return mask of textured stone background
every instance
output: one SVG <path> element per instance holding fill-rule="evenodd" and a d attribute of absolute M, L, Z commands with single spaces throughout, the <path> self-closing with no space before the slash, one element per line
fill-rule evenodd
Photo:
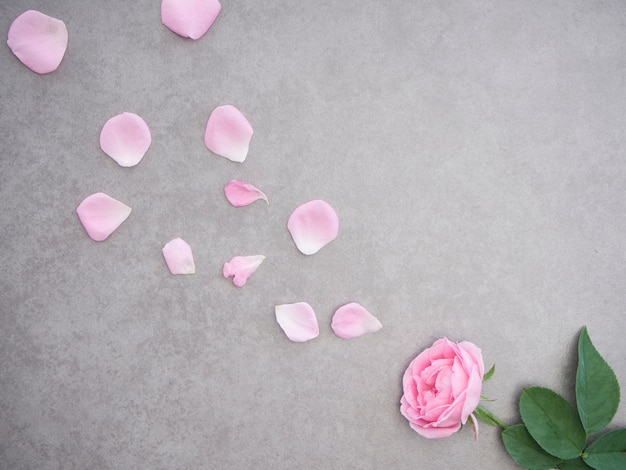
<path fill-rule="evenodd" d="M 0 29 L 5 35 L 14 17 L 31 8 L 66 21 L 70 45 L 58 71 L 42 77 L 23 67 L 6 46 L 0 48 L 0 245 L 3 255 L 0 285 L 0 467 L 8 469 L 163 469 L 186 468 L 360 469 L 515 468 L 502 447 L 497 429 L 484 426 L 477 444 L 469 428 L 439 442 L 421 439 L 398 412 L 402 374 L 411 359 L 440 336 L 472 341 L 482 348 L 487 367 L 497 364 L 496 375 L 483 389 L 495 401 L 486 406 L 508 422 L 518 421 L 517 401 L 524 386 L 543 384 L 572 398 L 576 337 L 584 324 L 626 391 L 626 247 L 626 84 L 626 5 L 622 0 L 501 1 L 223 0 L 221 13 L 207 35 L 195 42 L 178 37 L 160 24 L 159 1 L 15 0 L 0 2 Z M 152 130 L 153 144 L 143 161 L 132 169 L 121 168 L 99 149 L 98 135 L 106 119 L 125 110 L 142 115 Z M 339 238 L 312 257 L 298 253 L 286 228 L 287 217 L 297 205 L 318 197 L 334 205 L 341 222 Z M 204 126 L 212 108 L 232 103 L 246 115 L 255 129 L 248 159 L 240 165 L 211 154 L 203 145 Z M 133 207 L 131 217 L 104 243 L 89 240 L 74 211 L 81 199 L 101 190 Z M 274 305 L 307 300 L 317 311 L 321 335 L 307 344 L 291 344 L 274 321 Z M 352 300 L 363 304 L 384 323 L 381 332 L 347 342 L 334 336 L 329 325 L 335 308 Z M 191 243 L 199 273 L 185 277 L 170 276 L 160 252 L 164 242 L 179 236 Z M 241 290 L 220 276 L 222 264 L 234 255 L 263 254 L 268 258 Z M 271 201 L 235 210 L 225 199 L 221 189 L 232 177 L 251 182 L 266 192 Z M 622 403 L 613 424 L 626 426 L 626 405 Z"/>

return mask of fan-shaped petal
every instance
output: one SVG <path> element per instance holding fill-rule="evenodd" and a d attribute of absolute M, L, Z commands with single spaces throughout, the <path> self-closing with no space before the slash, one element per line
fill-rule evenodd
<path fill-rule="evenodd" d="M 190 38 L 194 40 L 198 39 L 206 33 L 217 17 L 221 9 L 221 6 L 218 0 L 162 0 L 161 7 L 161 15 L 162 23 L 172 31 L 181 36 Z"/>
<path fill-rule="evenodd" d="M 195 274 L 196 270 L 191 247 L 189 244 L 180 238 L 175 238 L 167 243 L 162 250 L 166 263 L 171 273 L 175 275 L 182 274 Z"/>
<path fill-rule="evenodd" d="M 79 219 L 90 237 L 94 240 L 98 241 L 102 241 L 109 237 L 129 216 L 132 209 L 123 203 L 101 192 L 90 195 L 84 199 L 76 209 Z"/>
<path fill-rule="evenodd" d="M 224 188 L 224 192 L 227 199 L 234 207 L 243 207 L 251 204 L 257 200 L 262 199 L 269 205 L 268 197 L 260 190 L 254 186 L 248 183 L 246 183 L 233 179 Z"/>
<path fill-rule="evenodd" d="M 231 105 L 223 105 L 214 109 L 208 120 L 205 133 L 205 144 L 209 150 L 218 155 L 235 162 L 242 162 L 246 159 L 250 143 L 253 133 L 253 128 L 245 117 L 238 109 Z"/>
<path fill-rule="evenodd" d="M 315 313 L 311 306 L 305 302 L 300 302 L 296 303 L 277 305 L 275 308 L 276 319 L 286 335 L 291 341 L 298 342 L 305 342 L 316 338 L 319 334 L 319 327 Z"/>
<path fill-rule="evenodd" d="M 331 326 L 336 335 L 342 338 L 348 339 L 353 338 L 378 331 L 383 327 L 380 321 L 370 313 L 361 305 L 357 303 L 350 303 L 338 308 L 333 316 Z"/>
<path fill-rule="evenodd" d="M 336 238 L 338 234 L 339 222 L 337 215 L 333 208 L 327 202 L 320 200 L 313 200 L 299 206 L 293 211 L 288 221 L 288 229 L 297 247 L 303 254 L 310 255 L 316 253 L 322 248 Z"/>
<path fill-rule="evenodd" d="M 121 166 L 126 167 L 130 167 L 138 164 L 146 153 L 151 144 L 151 133 L 145 121 L 139 116 L 133 113 L 125 112 L 109 119 L 104 125 L 100 134 L 100 145 L 103 151 L 113 159 Z"/>

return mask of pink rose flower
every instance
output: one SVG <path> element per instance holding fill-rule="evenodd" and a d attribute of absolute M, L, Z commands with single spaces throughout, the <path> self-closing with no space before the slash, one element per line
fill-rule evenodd
<path fill-rule="evenodd" d="M 403 395 L 401 399 L 401 412 L 408 420 L 412 429 L 427 438 L 441 438 L 450 436 L 466 423 L 468 418 L 478 405 L 480 398 L 484 373 L 484 365 L 480 348 L 469 342 L 453 343 L 444 337 L 438 340 L 429 348 L 420 353 L 409 365 L 403 377 Z"/>

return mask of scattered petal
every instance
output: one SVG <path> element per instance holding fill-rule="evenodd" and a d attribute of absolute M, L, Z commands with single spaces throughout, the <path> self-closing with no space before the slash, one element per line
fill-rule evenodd
<path fill-rule="evenodd" d="M 348 339 L 358 337 L 366 334 L 375 332 L 381 329 L 382 325 L 379 320 L 367 311 L 364 307 L 357 303 L 349 303 L 337 309 L 332 320 L 331 326 L 336 335 L 342 338 Z"/>
<path fill-rule="evenodd" d="M 266 257 L 262 255 L 255 255 L 253 256 L 238 256 L 233 258 L 228 262 L 224 264 L 223 271 L 223 275 L 227 278 L 233 276 L 233 284 L 238 287 L 244 286 L 249 276 L 253 274 L 265 259 Z"/>
<path fill-rule="evenodd" d="M 68 32 L 64 22 L 34 10 L 28 10 L 16 18 L 9 28 L 7 44 L 12 51 L 22 63 L 35 72 L 41 74 L 49 73 L 57 69 L 61 62 L 67 49 L 68 39 Z"/>
<path fill-rule="evenodd" d="M 172 31 L 181 36 L 190 38 L 194 40 L 198 39 L 204 35 L 213 23 L 220 12 L 221 6 L 218 0 L 162 0 L 161 7 L 161 13 L 162 23 Z"/>
<path fill-rule="evenodd" d="M 129 216 L 132 209 L 121 202 L 101 192 L 90 195 L 84 199 L 76 209 L 79 219 L 90 237 L 94 240 L 98 241 L 102 241 L 109 237 Z"/>
<path fill-rule="evenodd" d="M 227 200 L 235 207 L 243 207 L 251 204 L 257 200 L 262 199 L 269 205 L 268 197 L 261 191 L 253 185 L 233 179 L 225 186 L 224 191 Z"/>
<path fill-rule="evenodd" d="M 179 237 L 170 241 L 163 247 L 162 252 L 170 272 L 175 275 L 180 274 L 195 274 L 196 271 L 191 246 Z"/>
<path fill-rule="evenodd" d="M 109 119 L 104 125 L 101 131 L 100 138 L 100 145 L 103 151 L 114 160 L 122 167 L 131 167 L 137 165 L 146 153 L 151 144 L 151 133 L 145 121 L 139 116 L 133 113 L 124 112 Z"/>
<path fill-rule="evenodd" d="M 305 342 L 316 338 L 319 334 L 319 328 L 315 312 L 309 304 L 305 302 L 299 302 L 297 303 L 279 305 L 275 307 L 275 311 L 276 319 L 280 326 L 291 341 L 298 342 Z"/>
<path fill-rule="evenodd" d="M 326 245 L 335 239 L 338 235 L 339 223 L 337 215 L 333 208 L 327 202 L 320 200 L 313 200 L 301 205 L 295 209 L 289 218 L 288 223 L 288 229 L 297 247 L 303 254 L 310 255 L 317 252 Z"/>
<path fill-rule="evenodd" d="M 243 114 L 237 109 L 230 105 L 223 105 L 214 109 L 208 120 L 205 133 L 205 144 L 209 150 L 218 155 L 236 162 L 242 162 L 246 159 L 250 143 L 253 133 L 253 129 Z"/>

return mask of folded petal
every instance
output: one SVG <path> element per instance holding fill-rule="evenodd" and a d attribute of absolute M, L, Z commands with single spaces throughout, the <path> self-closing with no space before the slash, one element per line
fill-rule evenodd
<path fill-rule="evenodd" d="M 301 205 L 294 210 L 288 221 L 288 229 L 297 247 L 303 254 L 310 255 L 315 253 L 337 237 L 339 227 L 339 223 L 337 215 L 333 208 L 327 203 L 321 200 L 313 200 Z"/>
<path fill-rule="evenodd" d="M 309 304 L 305 302 L 299 302 L 297 303 L 279 305 L 275 307 L 275 311 L 276 319 L 280 326 L 291 341 L 298 342 L 305 342 L 315 338 L 319 335 L 319 328 L 315 312 Z"/>
<path fill-rule="evenodd" d="M 332 319 L 331 327 L 337 336 L 348 339 L 353 338 L 378 331 L 382 328 L 381 322 L 364 308 L 364 307 L 357 303 L 349 303 L 337 309 Z"/>
<path fill-rule="evenodd" d="M 261 199 L 269 204 L 267 196 L 261 191 L 253 185 L 233 179 L 225 186 L 224 191 L 227 200 L 235 207 L 243 207 L 251 204 L 257 200 Z"/>
<path fill-rule="evenodd" d="M 162 250 L 165 260 L 170 271 L 173 275 L 184 274 L 195 274 L 196 271 L 191 246 L 179 237 L 170 241 L 164 246 Z"/>
<path fill-rule="evenodd" d="M 128 217 L 132 209 L 123 203 L 103 193 L 99 192 L 91 195 L 84 199 L 76 209 L 79 219 L 90 237 L 94 240 L 98 241 L 102 241 L 109 237 Z"/>
<path fill-rule="evenodd" d="M 253 129 L 243 114 L 237 109 L 230 105 L 223 105 L 214 109 L 208 120 L 205 133 L 205 144 L 209 150 L 218 155 L 235 162 L 242 162 L 246 159 L 250 143 L 253 133 Z"/>
<path fill-rule="evenodd" d="M 167 28 L 181 36 L 190 38 L 196 40 L 203 36 L 208 30 L 220 12 L 221 6 L 218 0 L 162 0 L 161 7 L 161 16 L 162 22 Z"/>
<path fill-rule="evenodd" d="M 126 167 L 130 167 L 138 164 L 141 160 L 151 145 L 151 133 L 145 121 L 139 116 L 133 113 L 124 112 L 109 119 L 104 125 L 100 134 L 100 145 L 103 151 L 113 159 L 121 166 Z"/>
<path fill-rule="evenodd" d="M 265 259 L 265 256 L 261 255 L 256 255 L 252 256 L 238 256 L 233 258 L 228 262 L 224 264 L 223 271 L 223 275 L 227 278 L 233 276 L 233 284 L 238 287 L 242 287 L 246 282 L 248 277 L 253 274 Z"/>
<path fill-rule="evenodd" d="M 7 44 L 12 51 L 22 63 L 32 70 L 40 74 L 45 74 L 56 70 L 60 64 L 66 51 L 68 42 L 68 32 L 64 22 L 34 10 L 28 10 L 16 18 L 9 28 Z"/>

